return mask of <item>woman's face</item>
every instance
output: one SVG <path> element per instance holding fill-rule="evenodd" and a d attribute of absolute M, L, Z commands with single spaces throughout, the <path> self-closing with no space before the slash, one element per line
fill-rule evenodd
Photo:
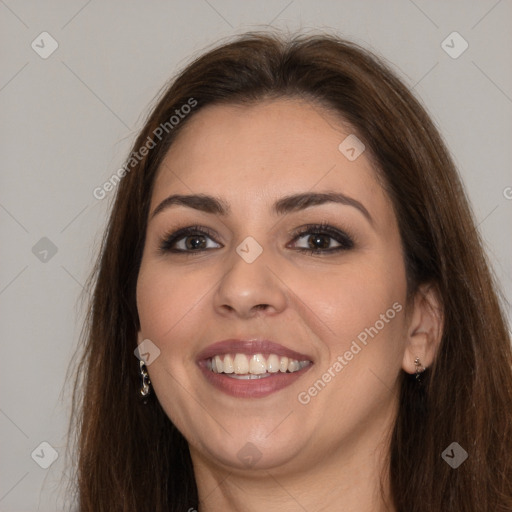
<path fill-rule="evenodd" d="M 361 457 L 362 465 L 382 440 L 396 415 L 398 380 L 404 353 L 407 326 L 405 320 L 406 278 L 399 234 L 391 202 L 379 184 L 366 154 L 352 137 L 340 145 L 350 134 L 331 113 L 297 99 L 267 101 L 251 106 L 208 106 L 195 114 L 170 149 L 158 173 L 151 202 L 146 241 L 137 287 L 137 303 L 141 326 L 139 340 L 151 354 L 148 369 L 153 388 L 165 412 L 189 441 L 192 457 L 226 468 L 311 468 L 327 461 Z"/>

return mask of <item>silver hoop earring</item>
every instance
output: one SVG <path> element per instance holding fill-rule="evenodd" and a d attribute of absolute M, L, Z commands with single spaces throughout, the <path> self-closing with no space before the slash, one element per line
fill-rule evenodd
<path fill-rule="evenodd" d="M 140 365 L 141 385 L 140 392 L 140 396 L 144 399 L 144 403 L 148 403 L 146 397 L 150 394 L 151 390 L 150 386 L 151 384 L 147 370 L 147 369 L 143 360 L 138 361 Z"/>

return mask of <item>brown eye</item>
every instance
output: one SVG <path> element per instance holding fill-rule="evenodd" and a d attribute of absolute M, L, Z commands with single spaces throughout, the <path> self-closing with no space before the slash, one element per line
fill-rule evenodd
<path fill-rule="evenodd" d="M 184 242 L 185 240 L 185 245 L 186 249 L 190 250 L 199 249 L 204 249 L 207 247 L 207 243 L 206 238 L 204 235 L 191 235 L 193 236 L 188 236 L 183 238 Z"/>
<path fill-rule="evenodd" d="M 323 249 L 321 250 L 329 249 L 331 244 L 331 237 L 323 234 L 317 234 L 313 235 L 308 235 L 308 242 L 309 248 L 314 249 Z"/>
<path fill-rule="evenodd" d="M 354 243 L 350 236 L 334 227 L 329 225 L 310 225 L 303 228 L 296 235 L 293 241 L 293 247 L 300 251 L 304 251 L 312 253 L 332 253 L 344 250 L 348 250 L 354 248 Z"/>
<path fill-rule="evenodd" d="M 211 249 L 219 248 L 223 246 L 213 239 L 213 234 L 207 228 L 196 226 L 192 226 L 190 227 L 184 228 L 168 235 L 161 241 L 159 248 L 161 253 L 187 253 L 200 252 Z"/>

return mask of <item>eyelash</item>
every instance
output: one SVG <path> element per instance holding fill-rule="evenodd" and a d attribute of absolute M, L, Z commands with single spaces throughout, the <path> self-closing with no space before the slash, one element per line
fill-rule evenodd
<path fill-rule="evenodd" d="M 311 224 L 301 227 L 292 234 L 294 243 L 298 239 L 306 235 L 326 235 L 339 244 L 337 247 L 326 249 L 295 248 L 298 252 L 314 255 L 329 253 L 335 253 L 352 249 L 355 245 L 352 237 L 346 233 L 326 223 L 321 223 L 317 224 Z M 159 251 L 163 254 L 169 253 L 180 254 L 188 254 L 205 252 L 211 249 L 185 250 L 172 248 L 176 243 L 186 237 L 196 235 L 209 237 L 215 241 L 215 235 L 212 230 L 204 226 L 195 225 L 180 229 L 164 236 L 161 241 L 159 247 Z"/>

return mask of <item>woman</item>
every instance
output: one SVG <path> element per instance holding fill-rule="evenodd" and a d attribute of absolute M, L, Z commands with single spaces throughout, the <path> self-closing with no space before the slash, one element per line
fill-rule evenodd
<path fill-rule="evenodd" d="M 138 137 L 125 166 L 118 173 L 117 195 L 92 284 L 94 288 L 76 399 L 80 511 L 342 510 L 347 511 L 512 511 L 512 360 L 510 342 L 495 287 L 462 186 L 441 137 L 416 99 L 379 59 L 348 41 L 325 35 L 284 39 L 277 35 L 250 33 L 210 51 L 189 65 L 166 90 Z"/>

